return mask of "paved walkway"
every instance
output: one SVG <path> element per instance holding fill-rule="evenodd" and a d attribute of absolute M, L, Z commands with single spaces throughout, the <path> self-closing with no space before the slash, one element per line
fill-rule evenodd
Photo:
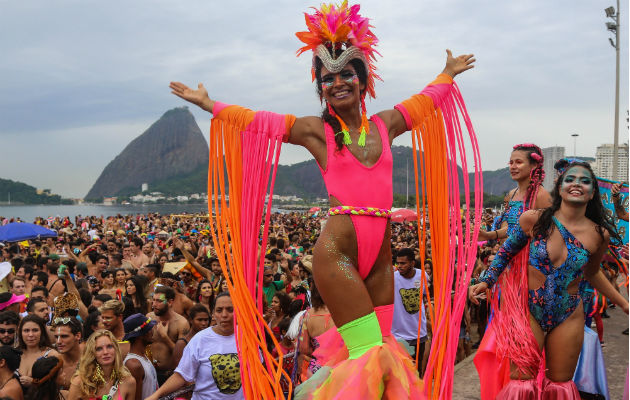
<path fill-rule="evenodd" d="M 608 309 L 608 314 L 612 317 L 607 319 L 603 319 L 604 325 L 604 343 L 603 352 L 606 365 L 611 400 L 621 400 L 623 396 L 623 389 L 628 368 L 629 344 L 629 336 L 620 333 L 629 326 L 628 316 L 623 313 L 618 307 L 613 309 Z M 473 354 L 455 366 L 455 371 L 453 393 L 453 400 L 479 400 L 480 387 L 477 372 L 473 363 L 474 352 Z"/>

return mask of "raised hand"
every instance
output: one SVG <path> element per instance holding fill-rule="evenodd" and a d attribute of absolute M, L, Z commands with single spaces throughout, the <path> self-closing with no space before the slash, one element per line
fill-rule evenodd
<path fill-rule="evenodd" d="M 446 49 L 447 57 L 446 64 L 443 72 L 449 75 L 454 78 L 457 75 L 469 69 L 474 68 L 473 64 L 476 60 L 473 54 L 462 55 L 454 57 L 449 49 Z"/>
<path fill-rule="evenodd" d="M 210 100 L 208 93 L 202 83 L 198 84 L 198 87 L 195 91 L 184 84 L 180 82 L 171 82 L 169 86 L 172 93 L 181 98 L 198 106 L 206 111 L 211 112 L 214 105 L 214 101 Z"/>

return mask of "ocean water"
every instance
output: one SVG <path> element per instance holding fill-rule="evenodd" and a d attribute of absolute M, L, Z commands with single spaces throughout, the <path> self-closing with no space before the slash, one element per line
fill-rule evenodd
<path fill-rule="evenodd" d="M 19 218 L 24 222 L 34 222 L 35 218 L 40 217 L 46 218 L 51 217 L 68 217 L 73 221 L 76 216 L 101 216 L 105 217 L 119 215 L 130 215 L 154 213 L 159 213 L 163 215 L 187 213 L 189 214 L 208 213 L 207 204 L 163 204 L 159 205 L 153 204 L 133 204 L 131 205 L 114 205 L 110 206 L 100 205 L 30 205 L 0 206 L 0 220 L 3 218 Z M 272 212 L 286 213 L 291 211 L 282 208 L 272 207 Z"/>
<path fill-rule="evenodd" d="M 72 221 L 77 215 L 86 216 L 102 216 L 129 215 L 153 213 L 168 214 L 193 213 L 208 213 L 207 204 L 180 204 L 146 205 L 134 204 L 132 205 L 114 205 L 110 206 L 100 205 L 30 205 L 0 206 L 0 217 L 9 218 L 19 218 L 25 222 L 33 222 L 36 217 L 69 217 Z"/>

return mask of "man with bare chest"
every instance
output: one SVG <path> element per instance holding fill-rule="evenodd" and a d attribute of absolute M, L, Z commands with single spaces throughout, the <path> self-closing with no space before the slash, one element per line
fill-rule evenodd
<path fill-rule="evenodd" d="M 65 317 L 63 318 L 56 318 L 54 321 L 54 334 L 57 350 L 60 354 L 63 365 L 57 376 L 57 382 L 61 394 L 65 397 L 67 397 L 70 385 L 70 381 L 78 366 L 83 348 L 81 342 L 82 332 L 82 325 L 75 317 Z"/>
<path fill-rule="evenodd" d="M 149 318 L 157 320 L 158 324 L 155 326 L 153 343 L 151 345 L 151 353 L 152 361 L 156 369 L 158 377 L 158 382 L 161 386 L 172 373 L 175 366 L 172 357 L 174 346 L 178 338 L 184 336 L 190 327 L 187 319 L 175 312 L 173 308 L 176 295 L 174 290 L 170 287 L 160 285 L 155 290 L 152 303 L 152 312 L 147 315 Z"/>
<path fill-rule="evenodd" d="M 175 291 L 175 298 L 172 307 L 173 311 L 182 316 L 188 317 L 188 311 L 194 306 L 194 302 L 184 294 L 185 289 L 175 275 L 169 272 L 163 272 L 158 280 L 158 284 L 170 287 Z"/>
<path fill-rule="evenodd" d="M 134 268 L 138 269 L 149 264 L 149 258 L 143 253 L 142 249 L 144 244 L 141 238 L 135 237 L 129 242 L 131 253 L 131 257 L 130 261 Z"/>

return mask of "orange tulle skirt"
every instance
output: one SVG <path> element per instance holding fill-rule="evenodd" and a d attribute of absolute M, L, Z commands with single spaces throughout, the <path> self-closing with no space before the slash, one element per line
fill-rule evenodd
<path fill-rule="evenodd" d="M 391 335 L 383 338 L 383 345 L 374 347 L 357 359 L 348 359 L 347 350 L 341 339 L 342 348 L 338 346 L 341 337 L 337 338 L 331 333 L 329 337 L 336 345 L 327 348 L 328 357 L 321 368 L 310 378 L 296 388 L 294 399 L 299 400 L 323 399 L 330 400 L 357 400 L 388 399 L 392 400 L 405 399 L 426 399 L 423 383 L 409 354 Z M 319 348 L 326 348 L 323 344 Z M 321 357 L 317 360 L 323 361 Z M 343 357 L 345 350 L 345 359 Z"/>

